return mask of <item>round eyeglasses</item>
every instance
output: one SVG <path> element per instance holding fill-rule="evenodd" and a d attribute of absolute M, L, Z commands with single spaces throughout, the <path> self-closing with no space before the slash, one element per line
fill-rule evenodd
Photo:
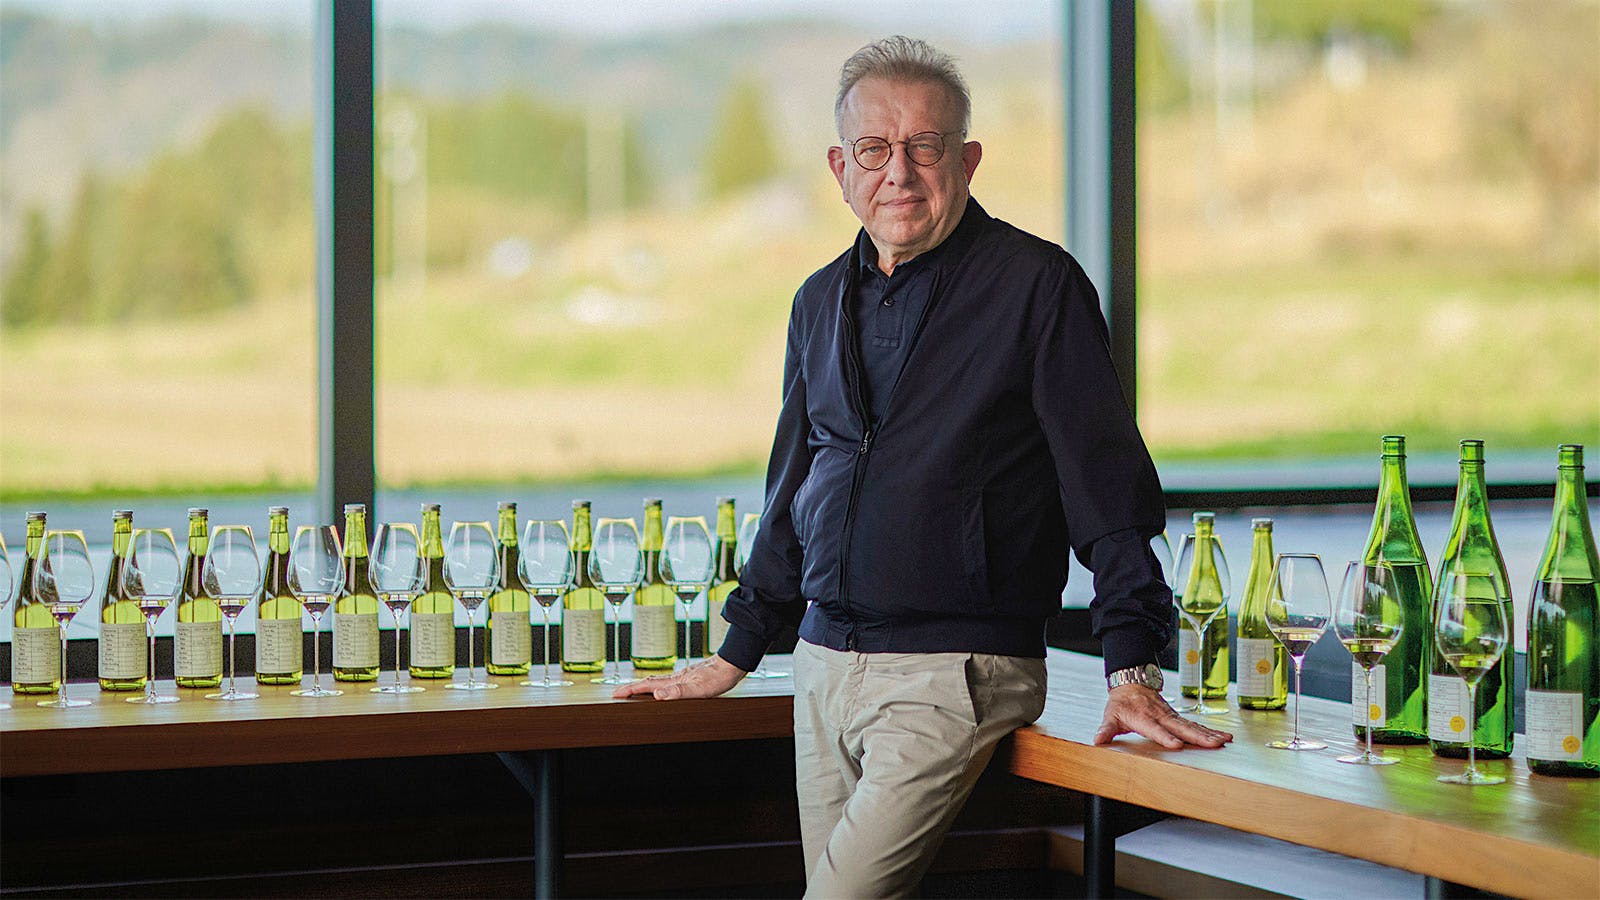
<path fill-rule="evenodd" d="M 865 170 L 874 171 L 884 168 L 892 158 L 893 144 L 902 144 L 909 159 L 917 165 L 927 167 L 937 164 L 943 157 L 945 150 L 945 138 L 949 135 L 962 135 L 962 130 L 942 133 L 929 131 L 915 134 L 902 141 L 889 141 L 881 137 L 869 136 L 841 142 L 852 147 L 852 154 L 856 162 Z"/>

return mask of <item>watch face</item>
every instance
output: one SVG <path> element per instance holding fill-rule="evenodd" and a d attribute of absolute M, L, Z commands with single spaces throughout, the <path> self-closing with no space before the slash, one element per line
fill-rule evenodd
<path fill-rule="evenodd" d="M 1163 675 L 1159 667 L 1154 664 L 1146 664 L 1143 668 L 1145 684 L 1155 690 L 1159 691 L 1163 688 L 1164 680 Z"/>

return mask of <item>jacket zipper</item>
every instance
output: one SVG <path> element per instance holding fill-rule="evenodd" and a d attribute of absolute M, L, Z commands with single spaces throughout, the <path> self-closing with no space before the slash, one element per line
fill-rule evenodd
<path fill-rule="evenodd" d="M 862 427 L 862 437 L 853 466 L 852 486 L 848 497 L 840 552 L 839 573 L 839 597 L 841 608 L 850 624 L 850 629 L 846 637 L 846 651 L 855 651 L 857 625 L 848 601 L 847 575 L 849 552 L 857 501 L 873 434 L 865 398 L 862 392 L 859 353 L 855 324 L 849 308 L 853 299 L 856 275 L 853 265 L 847 272 L 840 300 L 840 310 L 846 333 L 846 374 L 849 382 L 851 403 Z"/>

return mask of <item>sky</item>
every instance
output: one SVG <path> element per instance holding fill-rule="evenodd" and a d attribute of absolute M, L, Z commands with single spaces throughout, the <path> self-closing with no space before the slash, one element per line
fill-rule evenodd
<path fill-rule="evenodd" d="M 1040 30 L 1059 26 L 1059 0 L 985 0 L 985 14 L 974 34 L 971 0 L 655 0 L 611 0 L 602 4 L 586 0 L 376 0 L 378 16 L 387 22 L 406 22 L 443 30 L 483 22 L 504 22 L 597 36 L 623 36 L 653 31 L 690 29 L 721 23 L 804 16 L 834 19 L 877 27 L 886 31 L 903 29 L 913 20 L 919 31 L 936 30 L 944 22 L 970 40 L 1002 43 L 1039 34 Z M 0 7 L 46 12 L 56 16 L 90 21 L 114 18 L 123 21 L 183 14 L 264 24 L 306 22 L 318 0 L 0 0 Z"/>

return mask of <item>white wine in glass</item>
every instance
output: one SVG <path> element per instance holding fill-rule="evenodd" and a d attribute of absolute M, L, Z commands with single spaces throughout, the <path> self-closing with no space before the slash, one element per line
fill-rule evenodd
<path fill-rule="evenodd" d="M 1286 553 L 1277 556 L 1268 590 L 1267 624 L 1273 635 L 1285 648 L 1294 663 L 1295 683 L 1294 733 L 1292 739 L 1270 741 L 1268 747 L 1297 751 L 1325 749 L 1326 743 L 1301 738 L 1298 729 L 1298 712 L 1301 701 L 1302 666 L 1305 655 L 1326 629 L 1331 615 L 1330 599 L 1325 575 L 1320 558 L 1316 554 Z"/>
<path fill-rule="evenodd" d="M 1366 736 L 1365 750 L 1360 754 L 1337 757 L 1339 762 L 1362 765 L 1388 765 L 1398 761 L 1373 753 L 1371 732 L 1383 722 L 1380 709 L 1372 704 L 1373 670 L 1396 644 L 1404 631 L 1403 613 L 1393 568 L 1386 563 L 1368 564 L 1353 560 L 1347 564 L 1333 618 L 1336 635 L 1363 671 L 1365 688 L 1360 710 Z"/>
<path fill-rule="evenodd" d="M 40 707 L 65 709 L 89 705 L 89 701 L 68 699 L 67 657 L 68 629 L 71 620 L 93 594 L 95 578 L 85 539 L 81 531 L 53 530 L 45 534 L 40 556 L 33 573 L 33 588 L 35 599 L 48 607 L 60 630 L 60 690 L 56 700 L 37 702 Z"/>
<path fill-rule="evenodd" d="M 206 695 L 207 699 L 223 701 L 239 701 L 259 698 L 257 693 L 237 690 L 235 679 L 235 635 L 237 618 L 259 589 L 262 582 L 261 563 L 250 527 L 243 525 L 213 527 L 202 575 L 207 591 L 216 601 L 228 626 L 228 668 L 227 687 L 225 691 Z"/>
<path fill-rule="evenodd" d="M 395 651 L 393 684 L 370 688 L 373 693 L 398 694 L 422 692 L 424 688 L 417 685 L 404 685 L 401 681 L 401 615 L 425 586 L 427 574 L 426 564 L 421 552 L 421 542 L 414 525 L 407 523 L 383 523 L 378 527 L 369 561 L 369 580 L 380 599 L 392 614 Z"/>
<path fill-rule="evenodd" d="M 307 526 L 298 527 L 291 547 L 289 587 L 313 620 L 313 648 L 314 668 L 311 688 L 292 691 L 292 695 L 313 698 L 340 697 L 344 691 L 325 689 L 320 685 L 320 620 L 342 591 L 344 583 L 343 551 L 336 529 L 331 525 Z"/>
<path fill-rule="evenodd" d="M 1509 640 L 1509 626 L 1503 610 L 1508 601 L 1498 575 L 1474 574 L 1458 571 L 1441 578 L 1439 592 L 1434 601 L 1434 637 L 1436 649 L 1465 683 L 1468 691 L 1466 733 L 1469 737 L 1467 767 L 1461 774 L 1437 776 L 1440 782 L 1473 785 L 1504 784 L 1505 777 L 1484 774 L 1476 768 L 1475 743 L 1472 739 L 1477 687 L 1484 675 L 1500 661 Z"/>
<path fill-rule="evenodd" d="M 126 698 L 126 702 L 153 704 L 177 702 L 179 698 L 173 695 L 160 695 L 156 689 L 155 647 L 156 643 L 156 623 L 163 611 L 176 599 L 182 584 L 183 567 L 171 529 L 137 528 L 132 534 L 128 555 L 120 571 L 123 594 L 137 603 L 146 620 L 149 648 L 147 656 L 149 670 L 143 696 Z"/>

